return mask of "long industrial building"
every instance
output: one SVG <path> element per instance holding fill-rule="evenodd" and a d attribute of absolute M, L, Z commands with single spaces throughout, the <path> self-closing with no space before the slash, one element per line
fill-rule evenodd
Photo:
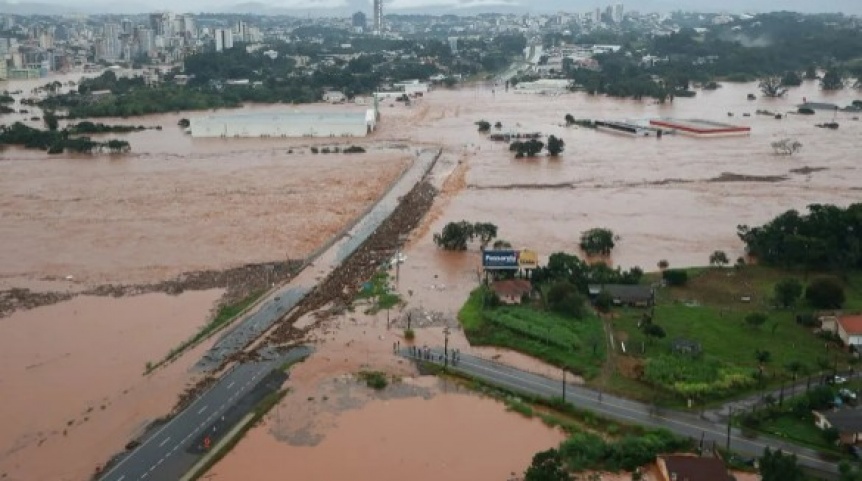
<path fill-rule="evenodd" d="M 303 112 L 299 111 L 264 113 L 244 113 L 199 117 L 190 119 L 190 132 L 193 137 L 364 137 L 376 128 L 376 113 L 374 109 L 363 111 L 319 112 Z"/>

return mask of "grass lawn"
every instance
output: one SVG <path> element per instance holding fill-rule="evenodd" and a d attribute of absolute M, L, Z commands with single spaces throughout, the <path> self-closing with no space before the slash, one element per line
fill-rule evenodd
<path fill-rule="evenodd" d="M 737 374 L 757 372 L 759 364 L 755 356 L 757 350 L 769 351 L 770 359 L 764 366 L 765 381 L 771 385 L 779 384 L 782 377 L 789 377 L 786 367 L 790 362 L 801 362 L 805 372 L 816 372 L 838 360 L 839 368 L 848 364 L 849 357 L 844 351 L 816 336 L 811 330 L 795 323 L 795 314 L 811 310 L 801 307 L 795 309 L 777 309 L 772 306 L 771 298 L 774 284 L 785 277 L 796 277 L 805 282 L 804 276 L 759 266 L 746 266 L 740 270 L 703 268 L 689 270 L 689 282 L 685 287 L 658 288 L 653 322 L 661 326 L 666 333 L 666 338 L 650 341 L 637 326 L 646 310 L 623 308 L 614 310 L 613 326 L 617 340 L 625 342 L 627 354 L 646 364 L 670 353 L 673 341 L 680 338 L 700 343 L 703 350 L 702 358 L 688 361 L 693 369 L 699 363 L 723 366 L 726 371 L 734 370 Z M 854 273 L 845 288 L 847 310 L 862 309 L 862 273 Z M 754 329 L 744 322 L 745 315 L 757 311 L 765 313 L 769 319 L 761 326 Z M 700 382 L 714 382 L 716 376 L 709 374 L 710 370 L 702 369 Z M 739 394 L 757 389 L 751 386 L 737 388 Z"/>
<path fill-rule="evenodd" d="M 482 288 L 473 291 L 458 315 L 470 344 L 505 347 L 524 353 L 579 374 L 589 379 L 597 375 L 605 359 L 605 344 L 601 320 L 591 314 L 582 319 L 569 318 L 531 306 L 514 305 L 482 309 Z"/>
<path fill-rule="evenodd" d="M 833 451 L 839 453 L 837 445 L 828 443 L 824 435 L 824 431 L 815 426 L 813 417 L 809 415 L 803 418 L 799 418 L 795 417 L 791 414 L 783 414 L 778 416 L 764 421 L 759 428 L 758 431 L 780 438 L 790 439 L 797 443 L 803 444 L 819 450 Z"/>

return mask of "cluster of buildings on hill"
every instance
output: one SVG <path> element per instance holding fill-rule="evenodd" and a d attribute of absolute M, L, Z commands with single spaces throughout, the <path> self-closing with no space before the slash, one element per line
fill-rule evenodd
<path fill-rule="evenodd" d="M 563 33 L 631 29 L 658 34 L 665 34 L 680 29 L 673 18 L 667 15 L 645 14 L 625 10 L 622 3 L 581 13 L 560 12 L 553 14 L 490 14 L 474 16 L 405 16 L 385 14 L 383 0 L 374 0 L 371 12 L 357 12 L 348 17 L 306 18 L 218 14 L 177 14 L 168 12 L 123 16 L 43 16 L 35 17 L 0 15 L 0 79 L 40 77 L 55 71 L 95 69 L 114 64 L 178 64 L 189 54 L 205 51 L 225 51 L 237 45 L 267 42 L 302 43 L 325 46 L 327 30 L 355 35 L 372 34 L 394 39 L 430 37 L 447 39 L 453 53 L 459 54 L 459 39 L 481 39 L 500 34 L 522 34 L 537 41 L 546 33 Z M 595 52 L 561 52 L 560 57 L 591 57 Z M 548 69 L 552 68 L 557 56 L 552 53 Z M 321 27 L 310 32 L 308 26 Z"/>

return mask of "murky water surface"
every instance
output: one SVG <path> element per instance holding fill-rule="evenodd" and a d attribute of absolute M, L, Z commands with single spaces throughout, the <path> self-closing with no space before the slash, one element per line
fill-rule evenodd
<path fill-rule="evenodd" d="M 179 296 L 150 294 L 120 299 L 81 297 L 59 304 L 16 313 L 0 321 L 0 388 L 3 394 L 0 415 L 0 478 L 21 481 L 86 480 L 98 464 L 105 461 L 148 423 L 168 413 L 187 384 L 194 380 L 187 370 L 192 355 L 147 377 L 142 376 L 147 362 L 157 362 L 183 340 L 192 336 L 206 320 L 221 290 L 186 292 Z"/>

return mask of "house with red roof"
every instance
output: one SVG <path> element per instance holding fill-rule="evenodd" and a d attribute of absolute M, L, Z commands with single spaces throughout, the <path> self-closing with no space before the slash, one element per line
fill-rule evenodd
<path fill-rule="evenodd" d="M 862 315 L 858 314 L 854 315 L 842 315 L 837 318 L 837 333 L 845 345 L 855 347 L 857 350 L 862 348 Z"/>

